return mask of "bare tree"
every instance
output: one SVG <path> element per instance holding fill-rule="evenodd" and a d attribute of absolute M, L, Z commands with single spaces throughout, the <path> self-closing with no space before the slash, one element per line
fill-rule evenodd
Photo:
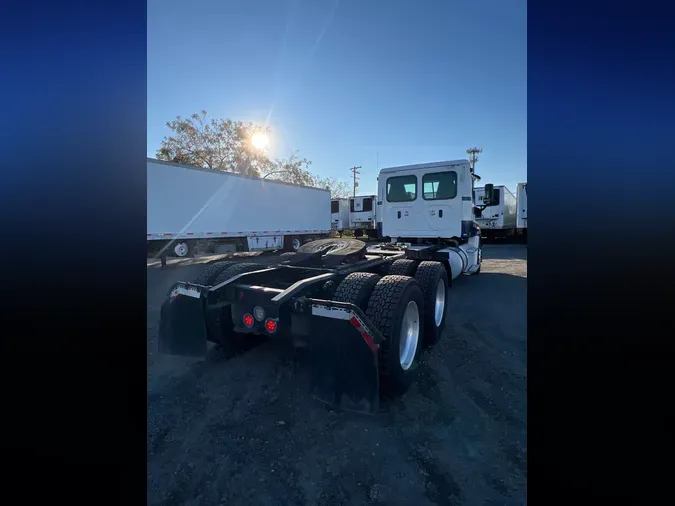
<path fill-rule="evenodd" d="M 164 138 L 156 156 L 159 159 L 217 170 L 233 172 L 256 176 L 267 169 L 271 162 L 263 151 L 253 149 L 251 142 L 252 134 L 265 129 L 251 122 L 245 122 L 220 119 L 208 120 L 206 111 L 201 111 L 201 114 L 194 114 L 188 118 L 177 117 L 175 120 L 167 122 L 166 126 L 172 131 L 172 135 Z"/>
<path fill-rule="evenodd" d="M 338 181 L 333 178 L 323 178 L 308 171 L 312 162 L 294 153 L 287 159 L 271 160 L 264 150 L 255 149 L 252 145 L 252 138 L 255 133 L 265 131 L 264 127 L 251 122 L 234 121 L 227 119 L 214 119 L 208 120 L 206 110 L 186 118 L 178 117 L 174 120 L 166 123 L 173 135 L 164 138 L 156 155 L 158 159 L 216 170 L 232 172 L 292 183 L 329 189 L 333 197 L 345 197 L 349 195 L 349 188 L 346 182 Z"/>
<path fill-rule="evenodd" d="M 312 174 L 308 169 L 312 162 L 304 158 L 300 159 L 296 153 L 293 153 L 288 160 L 277 161 L 273 163 L 271 171 L 264 175 L 263 178 L 280 180 L 286 182 L 327 189 L 330 190 L 332 198 L 343 198 L 349 196 L 349 186 L 347 182 L 343 181 L 339 181 L 334 178 L 325 178 Z"/>
<path fill-rule="evenodd" d="M 312 162 L 304 158 L 300 159 L 295 151 L 287 160 L 278 160 L 271 162 L 267 168 L 267 172 L 261 176 L 266 179 L 272 179 L 290 183 L 309 186 L 313 186 L 313 175 L 307 170 Z"/>
<path fill-rule="evenodd" d="M 313 186 L 323 188 L 330 190 L 332 198 L 346 198 L 350 196 L 351 190 L 349 183 L 345 181 L 340 181 L 333 178 L 325 178 L 314 176 L 313 179 Z"/>

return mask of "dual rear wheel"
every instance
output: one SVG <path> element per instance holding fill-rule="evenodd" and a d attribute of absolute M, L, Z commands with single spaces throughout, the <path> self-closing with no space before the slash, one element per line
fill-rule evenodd
<path fill-rule="evenodd" d="M 413 380 L 421 349 L 434 344 L 439 340 L 445 327 L 448 290 L 448 276 L 444 265 L 439 262 L 426 261 L 418 263 L 411 260 L 396 260 L 388 272 L 404 272 L 408 274 L 391 274 L 383 277 L 374 273 L 359 272 L 348 275 L 334 290 L 333 300 L 353 304 L 363 311 L 384 338 L 379 349 L 380 380 L 383 393 L 396 395 L 405 392 Z M 244 351 L 254 345 L 254 336 L 224 330 L 233 328 L 229 307 L 206 315 L 209 340 L 225 348 L 229 354 Z M 205 285 L 216 285 L 234 276 L 261 268 L 259 264 L 225 261 L 209 265 L 194 282 Z"/>
<path fill-rule="evenodd" d="M 392 264 L 388 275 L 382 277 L 377 274 L 365 273 L 353 273 L 346 277 L 338 287 L 333 300 L 353 304 L 360 308 L 377 328 L 384 338 L 379 349 L 380 382 L 383 394 L 399 394 L 405 392 L 412 382 L 422 347 L 437 342 L 444 329 L 448 284 L 448 277 L 444 265 L 438 262 L 415 262 L 411 260 L 398 260 Z"/>

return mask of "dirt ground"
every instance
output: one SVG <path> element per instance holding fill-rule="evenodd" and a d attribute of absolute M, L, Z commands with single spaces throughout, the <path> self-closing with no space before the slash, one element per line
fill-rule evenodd
<path fill-rule="evenodd" d="M 527 247 L 519 245 L 485 246 L 481 275 L 456 279 L 448 303 L 448 325 L 441 341 L 422 355 L 418 381 L 402 398 L 384 405 L 380 414 L 373 416 L 336 412 L 308 396 L 308 370 L 291 348 L 272 341 L 228 361 L 213 348 L 205 361 L 164 356 L 155 352 L 160 307 L 173 281 L 196 278 L 207 259 L 172 262 L 165 270 L 149 263 L 147 272 L 148 294 L 148 505 L 244 504 L 249 505 L 381 504 L 394 505 L 522 505 L 526 503 L 527 454 L 526 421 L 526 329 Z M 262 256 L 257 261 L 273 261 L 274 257 Z"/>

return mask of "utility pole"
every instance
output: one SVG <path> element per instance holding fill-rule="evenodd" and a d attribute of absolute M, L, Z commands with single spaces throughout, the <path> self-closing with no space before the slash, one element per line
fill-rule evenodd
<path fill-rule="evenodd" d="M 474 184 L 476 180 L 481 180 L 480 176 L 475 174 L 475 168 L 476 164 L 479 159 L 477 155 L 483 151 L 482 148 L 477 147 L 467 148 L 466 152 L 469 156 L 471 177 L 472 179 L 472 189 L 474 188 Z"/>
<path fill-rule="evenodd" d="M 471 174 L 475 173 L 475 166 L 477 162 L 479 159 L 477 155 L 481 153 L 482 153 L 482 148 L 474 147 L 467 149 L 466 152 L 469 156 L 469 160 L 471 164 Z"/>
<path fill-rule="evenodd" d="M 360 166 L 356 166 L 349 169 L 353 174 L 353 195 L 355 198 L 356 194 L 356 189 L 358 186 L 358 178 L 359 174 L 358 169 L 363 168 Z"/>

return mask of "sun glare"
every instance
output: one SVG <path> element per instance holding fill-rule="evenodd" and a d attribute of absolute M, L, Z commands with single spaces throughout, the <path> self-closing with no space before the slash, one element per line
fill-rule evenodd
<path fill-rule="evenodd" d="M 259 132 L 252 135 L 252 144 L 256 149 L 261 150 L 267 148 L 269 144 L 268 136 L 265 133 Z"/>

